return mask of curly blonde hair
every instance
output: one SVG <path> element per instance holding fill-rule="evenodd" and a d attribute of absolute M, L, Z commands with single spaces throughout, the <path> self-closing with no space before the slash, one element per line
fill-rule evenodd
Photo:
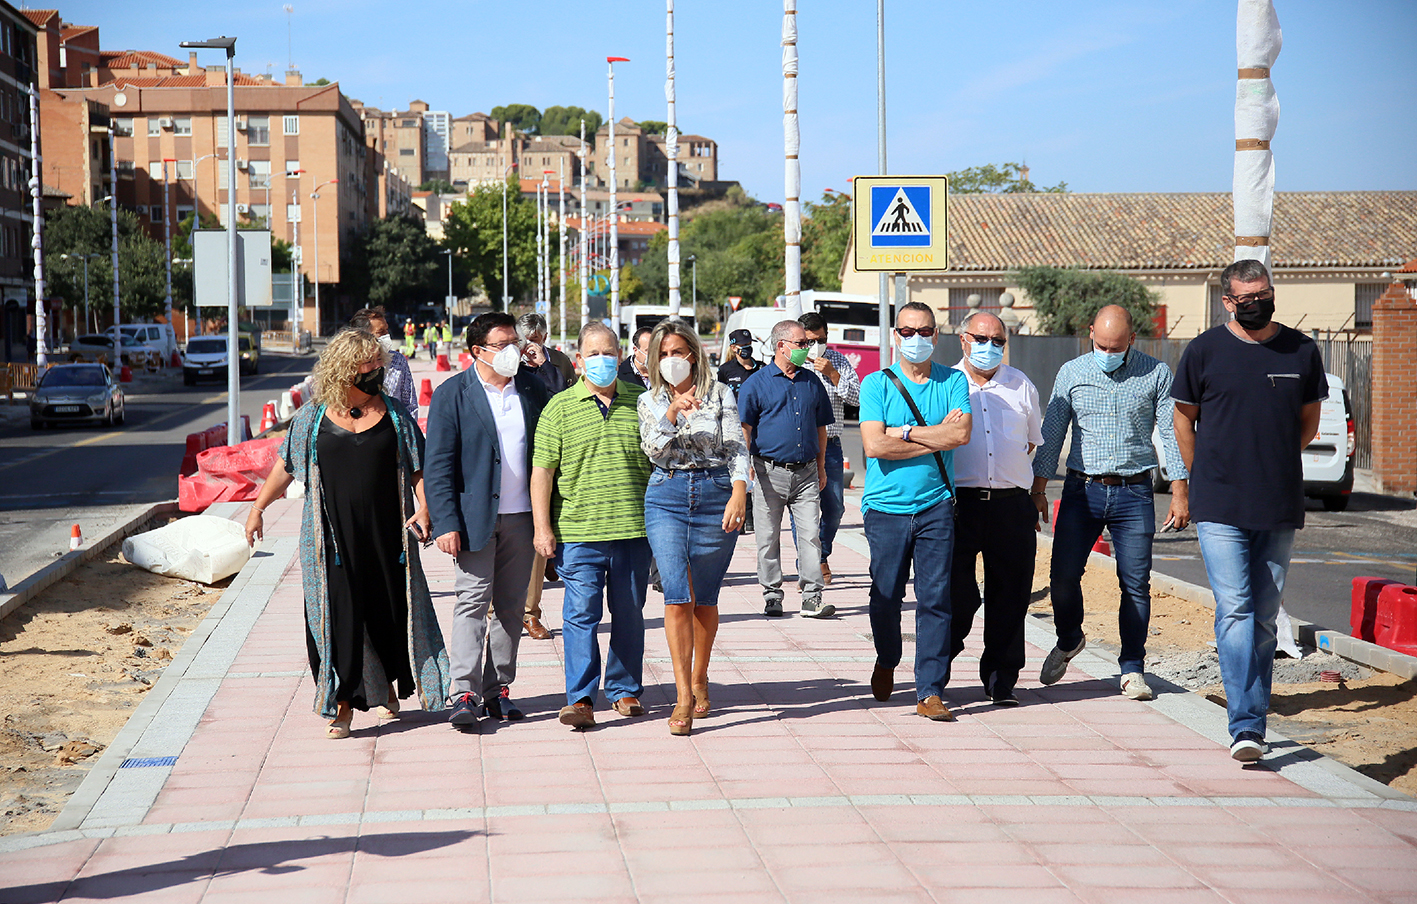
<path fill-rule="evenodd" d="M 313 374 L 315 400 L 341 411 L 346 409 L 347 391 L 358 377 L 360 366 L 374 358 L 380 366 L 388 366 L 389 356 L 372 332 L 361 329 L 345 328 L 335 335 L 321 354 Z"/>

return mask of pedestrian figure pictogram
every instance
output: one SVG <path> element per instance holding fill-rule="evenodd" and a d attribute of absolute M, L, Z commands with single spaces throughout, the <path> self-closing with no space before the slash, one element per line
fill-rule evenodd
<path fill-rule="evenodd" d="M 870 238 L 871 247 L 928 247 L 931 243 L 930 219 L 930 186 L 871 186 L 873 227 Z"/>

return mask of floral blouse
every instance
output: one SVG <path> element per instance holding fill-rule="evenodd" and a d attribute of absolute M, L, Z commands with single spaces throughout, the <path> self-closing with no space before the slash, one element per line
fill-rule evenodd
<path fill-rule="evenodd" d="M 668 469 L 707 469 L 730 468 L 731 480 L 748 482 L 749 460 L 735 398 L 731 387 L 715 381 L 699 408 L 679 414 L 676 424 L 669 422 L 666 416 L 673 397 L 666 388 L 654 393 L 647 391 L 639 397 L 638 415 L 642 449 L 656 466 Z"/>

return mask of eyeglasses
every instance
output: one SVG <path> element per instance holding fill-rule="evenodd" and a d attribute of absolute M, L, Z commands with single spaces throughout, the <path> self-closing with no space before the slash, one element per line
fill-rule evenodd
<path fill-rule="evenodd" d="M 794 346 L 798 348 L 806 348 L 810 343 L 806 338 L 800 340 L 784 339 L 780 341 Z"/>
<path fill-rule="evenodd" d="M 923 327 L 919 328 L 901 327 L 894 331 L 903 338 L 910 338 L 918 335 L 927 338 L 933 337 L 936 333 L 936 327 Z"/>
<path fill-rule="evenodd" d="M 1265 292 L 1239 296 L 1227 295 L 1222 297 L 1228 298 L 1234 302 L 1237 306 L 1247 305 L 1262 302 L 1272 301 L 1275 298 L 1273 288 Z"/>
<path fill-rule="evenodd" d="M 500 343 L 494 343 L 486 342 L 482 344 L 483 348 L 496 352 L 508 346 L 519 345 L 518 340 L 510 340 Z"/>
<path fill-rule="evenodd" d="M 984 336 L 967 332 L 962 332 L 962 335 L 968 338 L 971 342 L 976 344 L 988 342 L 997 348 L 1003 348 L 1007 343 L 1007 339 Z"/>

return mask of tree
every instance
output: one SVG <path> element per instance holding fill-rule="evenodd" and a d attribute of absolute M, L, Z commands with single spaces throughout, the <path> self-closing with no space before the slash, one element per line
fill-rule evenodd
<path fill-rule="evenodd" d="M 667 134 L 668 123 L 663 121 L 646 120 L 637 123 L 637 125 L 646 135 L 663 135 Z"/>
<path fill-rule="evenodd" d="M 493 107 L 489 115 L 500 122 L 505 123 L 510 123 L 514 129 L 533 135 L 540 134 L 542 115 L 536 107 L 525 104 L 513 104 L 509 105 Z"/>
<path fill-rule="evenodd" d="M 308 84 L 309 86 L 318 87 L 325 87 L 333 83 L 327 78 L 322 77 Z"/>
<path fill-rule="evenodd" d="M 420 184 L 417 189 L 419 191 L 427 191 L 436 194 L 452 194 L 457 193 L 457 189 L 447 180 L 439 179 L 432 179 Z"/>
<path fill-rule="evenodd" d="M 1066 182 L 1060 182 L 1056 186 L 1040 188 L 1026 178 L 1026 168 L 1016 163 L 1005 163 L 999 166 L 990 164 L 947 173 L 951 193 L 1064 193 L 1068 191 Z"/>
<path fill-rule="evenodd" d="M 748 305 L 770 305 L 783 290 L 784 276 L 782 217 L 756 205 L 729 205 L 702 212 L 696 211 L 681 230 L 681 289 L 685 303 L 690 300 L 691 282 L 689 255 L 697 256 L 699 300 L 712 306 L 720 304 L 730 295 L 741 296 Z M 667 231 L 654 235 L 636 273 L 644 288 L 643 300 L 652 303 L 663 303 L 668 294 Z"/>
<path fill-rule="evenodd" d="M 587 110 L 577 106 L 554 106 L 548 108 L 541 114 L 539 135 L 580 135 L 580 122 L 584 119 L 588 140 L 593 141 L 594 136 L 604 121 L 602 115 L 592 110 Z"/>
<path fill-rule="evenodd" d="M 821 203 L 805 203 L 802 243 L 802 285 L 804 289 L 828 291 L 841 291 L 840 270 L 852 229 L 850 196 L 836 192 L 824 193 Z"/>
<path fill-rule="evenodd" d="M 1149 289 L 1136 279 L 1116 272 L 1038 266 L 1023 268 L 1010 274 L 1009 280 L 1026 292 L 1037 313 L 1041 330 L 1054 335 L 1085 335 L 1098 310 L 1109 304 L 1119 304 L 1131 313 L 1139 335 L 1151 336 L 1160 293 Z"/>
<path fill-rule="evenodd" d="M 428 236 L 422 224 L 414 218 L 396 215 L 373 221 L 354 239 L 347 262 L 346 282 L 359 306 L 382 305 L 392 310 L 399 310 L 442 298 L 446 294 L 445 263 L 439 245 Z"/>
<path fill-rule="evenodd" d="M 111 261 L 111 226 L 108 210 L 81 206 L 59 208 L 48 215 L 44 233 L 49 290 L 74 309 L 82 311 L 84 300 L 83 255 L 98 254 L 88 262 L 89 297 L 91 309 L 111 310 L 113 279 Z M 166 286 L 165 245 L 150 238 L 133 212 L 120 208 L 118 212 L 118 237 L 120 314 L 126 320 L 148 319 L 165 312 Z"/>
<path fill-rule="evenodd" d="M 533 294 L 536 281 L 536 205 L 521 197 L 515 172 L 509 177 L 507 185 L 508 263 L 511 291 L 503 292 L 502 219 L 503 185 L 481 185 L 469 192 L 466 201 L 453 204 L 444 223 L 446 246 L 454 249 L 456 264 L 484 289 L 494 307 L 500 308 L 503 294 L 527 299 Z M 557 247 L 559 232 L 552 228 L 550 236 L 551 248 Z M 553 289 L 557 276 L 553 268 Z"/>

